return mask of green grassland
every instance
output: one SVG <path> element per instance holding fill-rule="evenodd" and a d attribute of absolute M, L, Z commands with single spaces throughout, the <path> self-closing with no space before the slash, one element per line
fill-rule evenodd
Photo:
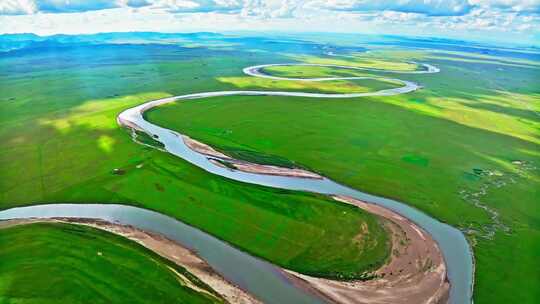
<path fill-rule="evenodd" d="M 231 181 L 205 172 L 163 152 L 133 142 L 130 133 L 117 125 L 116 117 L 122 110 L 152 99 L 193 92 L 234 89 L 232 85 L 216 80 L 218 76 L 240 76 L 243 67 L 261 62 L 222 54 L 207 57 L 203 49 L 194 56 L 191 50 L 177 52 L 172 59 L 146 59 L 168 51 L 147 46 L 133 54 L 129 51 L 104 52 L 97 57 L 98 64 L 82 50 L 57 52 L 47 56 L 34 54 L 0 60 L 0 67 L 8 74 L 2 74 L 0 84 L 3 95 L 0 104 L 0 208 L 4 208 L 49 202 L 124 203 L 151 209 L 172 216 L 212 234 L 244 250 L 278 264 L 300 272 L 335 278 L 361 277 L 364 271 L 375 268 L 386 260 L 389 251 L 386 233 L 375 217 L 359 210 L 316 195 L 259 187 Z M 19 70 L 30 62 L 41 62 L 28 70 Z M 359 239 L 364 223 L 370 233 Z M 261 53 L 259 60 L 271 60 Z"/>
<path fill-rule="evenodd" d="M 338 65 L 358 67 L 386 70 L 409 71 L 419 70 L 419 67 L 415 64 L 398 60 L 394 58 L 388 58 L 385 53 L 381 56 L 377 52 L 376 54 L 370 53 L 363 53 L 359 54 L 353 54 L 353 56 L 346 54 L 338 54 L 343 56 L 329 57 L 319 57 L 311 55 L 298 55 L 290 56 L 294 59 L 303 62 L 313 64 L 321 64 Z"/>
<path fill-rule="evenodd" d="M 0 229 L 0 303 L 150 303 L 226 303 L 223 299 L 209 287 L 181 267 L 161 257 L 140 245 L 124 238 L 98 229 L 76 225 L 54 223 L 37 223 Z M 186 286 L 186 280 L 209 293 L 196 291 Z M 173 271 L 183 275 L 178 276 Z"/>
<path fill-rule="evenodd" d="M 211 175 L 163 152 L 134 143 L 127 131 L 119 128 L 115 120 L 117 114 L 127 108 L 153 99 L 196 92 L 245 89 L 322 90 L 306 84 L 264 81 L 242 75 L 242 68 L 253 65 L 301 60 L 314 63 L 348 64 L 385 69 L 415 70 L 417 66 L 402 62 L 412 60 L 433 63 L 442 69 L 441 73 L 426 75 L 391 75 L 397 78 L 416 81 L 426 88 L 417 92 L 398 96 L 335 100 L 267 97 L 228 97 L 186 101 L 148 112 L 148 118 L 242 157 L 306 167 L 361 190 L 401 200 L 458 227 L 474 228 L 470 235 L 477 260 L 475 303 L 535 303 L 538 298 L 537 254 L 540 250 L 539 185 L 539 94 L 536 82 L 539 77 L 538 64 L 530 61 L 457 52 L 429 51 L 372 51 L 363 58 L 306 56 L 271 52 L 213 51 L 203 48 L 180 50 L 150 46 L 110 46 L 101 50 L 77 49 L 0 57 L 0 208 L 51 202 L 79 202 L 126 203 L 159 211 L 202 229 L 246 251 L 297 271 L 331 277 L 357 277 L 365 270 L 380 264 L 387 257 L 386 236 L 375 218 L 351 207 L 332 202 L 320 196 L 247 185 Z M 284 76 L 307 77 L 348 74 L 363 75 L 360 71 L 296 68 L 270 71 Z M 494 222 L 484 210 L 474 206 L 472 196 L 499 213 L 502 224 L 512 229 L 509 235 L 498 226 L 494 237 L 488 237 Z M 381 82 L 348 82 L 351 88 L 329 83 L 325 90 L 372 90 Z M 363 239 L 374 246 L 359 246 L 355 239 L 362 223 L 368 223 L 370 234 Z M 123 174 L 113 174 L 113 169 L 121 169 Z"/>
<path fill-rule="evenodd" d="M 381 79 L 340 80 L 319 82 L 300 81 L 288 80 L 275 80 L 264 78 L 257 78 L 250 76 L 244 76 L 240 77 L 219 77 L 218 80 L 224 83 L 230 84 L 239 89 L 244 90 L 265 90 L 296 91 L 318 93 L 357 93 L 370 92 L 403 86 L 403 85 L 389 80 Z"/>
<path fill-rule="evenodd" d="M 418 82 L 426 88 L 417 92 L 398 96 L 335 100 L 271 97 L 219 97 L 167 105 L 151 111 L 146 115 L 150 121 L 179 131 L 208 144 L 263 153 L 289 159 L 300 166 L 311 168 L 338 181 L 368 192 L 402 200 L 446 222 L 466 230 L 474 248 L 477 264 L 475 294 L 475 303 L 534 303 L 540 296 L 535 288 L 540 282 L 537 271 L 540 248 L 540 215 L 537 204 L 540 200 L 540 113 L 540 92 L 536 81 L 540 78 L 539 65 L 529 61 L 453 52 L 408 51 L 404 52 L 380 51 L 369 56 L 383 56 L 388 60 L 415 60 L 433 63 L 443 70 L 438 74 L 420 75 L 398 75 L 394 77 Z M 282 76 L 319 76 L 336 75 L 344 70 L 298 67 L 271 67 L 270 73 Z M 318 63 L 347 64 L 340 61 L 308 58 L 307 62 Z M 495 218 L 474 204 L 488 208 L 500 214 Z"/>
<path fill-rule="evenodd" d="M 329 67 L 315 66 L 295 66 L 289 65 L 287 66 L 270 66 L 262 68 L 261 71 L 266 74 L 282 77 L 308 78 L 327 77 L 345 77 L 368 76 L 373 76 L 373 72 L 369 71 L 350 69 Z"/>
<path fill-rule="evenodd" d="M 338 204 L 320 196 L 247 185 L 211 175 L 180 161 L 175 157 L 150 149 L 130 159 L 126 166 L 122 166 L 123 175 L 105 174 L 48 196 L 46 201 L 92 202 L 121 202 L 155 210 L 175 217 L 189 224 L 199 228 L 244 250 L 290 269 L 318 276 L 338 278 L 361 277 L 364 271 L 375 268 L 385 261 L 388 250 L 385 232 L 374 217 L 354 207 Z M 358 240 L 363 223 L 367 225 L 369 233 Z"/>

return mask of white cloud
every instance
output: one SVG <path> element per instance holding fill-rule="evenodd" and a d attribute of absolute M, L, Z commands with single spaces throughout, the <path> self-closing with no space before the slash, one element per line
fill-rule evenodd
<path fill-rule="evenodd" d="M 117 7 L 120 5 L 119 1 L 101 0 L 94 0 L 90 1 L 84 0 L 34 0 L 35 4 L 39 12 L 45 12 L 58 13 L 75 12 L 92 11 L 97 10 L 113 8 Z"/>
<path fill-rule="evenodd" d="M 237 11 L 241 9 L 242 5 L 241 1 L 233 0 L 162 0 L 154 1 L 154 7 L 157 8 L 164 9 L 170 12 L 177 13 L 184 13 L 189 12 L 193 13 L 198 12 L 220 12 Z"/>
<path fill-rule="evenodd" d="M 357 0 L 96 0 L 92 1 L 70 0 L 0 0 L 0 32 L 34 32 L 44 34 L 63 32 L 70 33 L 120 31 L 186 31 L 209 30 L 216 31 L 237 30 L 332 31 L 407 34 L 480 36 L 493 35 L 510 40 L 520 36 L 538 40 L 540 29 L 539 0 L 381 0 L 377 1 Z"/>
<path fill-rule="evenodd" d="M 39 12 L 46 13 L 70 13 L 92 11 L 115 8 L 122 7 L 128 7 L 137 8 L 151 5 L 155 1 L 149 0 L 67 0 L 0 0 L 0 15 L 19 15 L 34 14 Z"/>
<path fill-rule="evenodd" d="M 314 0 L 312 5 L 331 10 L 364 12 L 389 10 L 407 13 L 419 13 L 431 16 L 447 16 L 462 15 L 468 13 L 472 8 L 472 7 L 467 0 L 380 0 L 374 1 L 370 0 Z"/>
<path fill-rule="evenodd" d="M 408 13 L 419 13 L 431 16 L 456 16 L 465 15 L 476 8 L 496 9 L 514 12 L 531 13 L 540 13 L 540 0 L 375 0 L 312 0 L 310 5 L 316 6 L 330 10 L 363 12 L 387 10 Z"/>
<path fill-rule="evenodd" d="M 245 0 L 243 8 L 241 11 L 241 16 L 249 16 L 261 18 L 290 18 L 294 17 L 294 13 L 296 9 L 302 5 L 302 1 L 292 0 Z"/>
<path fill-rule="evenodd" d="M 31 0 L 2 0 L 0 3 L 0 15 L 16 15 L 31 14 L 36 12 L 37 8 L 35 2 Z"/>
<path fill-rule="evenodd" d="M 494 9 L 494 8 L 512 11 L 517 12 L 540 13 L 540 0 L 468 0 L 472 5 Z"/>

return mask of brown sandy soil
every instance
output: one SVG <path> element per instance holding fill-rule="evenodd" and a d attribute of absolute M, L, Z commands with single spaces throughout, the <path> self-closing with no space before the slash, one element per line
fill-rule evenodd
<path fill-rule="evenodd" d="M 308 276 L 290 271 L 286 271 L 295 283 L 317 293 L 335 303 L 359 304 L 364 303 L 413 303 L 440 304 L 448 302 L 450 285 L 447 279 L 446 266 L 441 252 L 436 242 L 425 231 L 409 220 L 390 210 L 374 204 L 366 203 L 346 196 L 334 196 L 338 201 L 357 206 L 362 209 L 382 217 L 392 238 L 392 251 L 389 262 L 375 272 L 378 278 L 367 281 L 336 281 Z"/>
<path fill-rule="evenodd" d="M 117 119 L 117 123 L 121 126 L 127 127 L 135 130 L 144 132 L 144 130 L 134 123 L 133 123 L 129 121 L 124 120 L 118 116 Z"/>
<path fill-rule="evenodd" d="M 108 231 L 127 238 L 140 244 L 165 258 L 170 260 L 184 268 L 213 289 L 230 303 L 249 304 L 257 304 L 261 303 L 252 296 L 238 287 L 227 281 L 220 275 L 213 270 L 205 261 L 200 258 L 192 251 L 171 240 L 157 234 L 144 231 L 131 226 L 115 224 L 97 219 L 67 218 L 56 218 L 52 219 L 32 219 L 0 221 L 0 228 L 17 225 L 41 222 L 63 222 L 84 225 Z M 178 275 L 180 282 L 200 292 L 211 293 L 198 287 L 192 283 L 180 273 L 172 271 Z"/>
<path fill-rule="evenodd" d="M 223 159 L 231 159 L 230 157 L 222 153 L 215 150 L 215 149 L 208 145 L 193 139 L 185 135 L 182 135 L 181 137 L 185 144 L 191 149 L 199 153 L 218 158 Z"/>
<path fill-rule="evenodd" d="M 182 139 L 189 148 L 199 153 L 219 159 L 228 162 L 238 170 L 240 171 L 252 173 L 272 175 L 287 176 L 303 178 L 307 178 L 322 179 L 323 177 L 315 173 L 305 170 L 297 168 L 287 168 L 269 165 L 264 165 L 238 160 L 232 158 L 227 155 L 215 150 L 215 149 L 208 145 L 193 139 L 182 134 Z M 214 164 L 224 166 L 218 162 L 213 161 Z"/>

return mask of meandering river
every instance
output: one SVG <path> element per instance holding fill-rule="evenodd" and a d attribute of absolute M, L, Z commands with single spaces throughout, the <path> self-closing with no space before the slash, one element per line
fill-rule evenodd
<path fill-rule="evenodd" d="M 450 293 L 450 303 L 455 304 L 471 303 L 474 267 L 472 254 L 468 243 L 463 234 L 457 229 L 441 222 L 416 209 L 398 201 L 368 194 L 337 183 L 327 178 L 317 179 L 249 173 L 222 167 L 211 162 L 209 156 L 197 152 L 189 148 L 182 139 L 182 134 L 153 124 L 145 120 L 143 116 L 144 111 L 157 106 L 174 101 L 236 95 L 259 95 L 312 97 L 316 103 L 316 98 L 353 98 L 369 96 L 387 96 L 406 93 L 419 89 L 419 85 L 414 82 L 391 78 L 361 76 L 353 77 L 293 78 L 272 76 L 260 71 L 266 67 L 273 66 L 305 65 L 395 73 L 427 74 L 440 72 L 438 68 L 428 64 L 419 64 L 423 69 L 412 71 L 394 71 L 334 65 L 304 64 L 271 64 L 245 68 L 244 73 L 251 76 L 269 78 L 277 80 L 320 81 L 362 79 L 377 79 L 388 80 L 404 85 L 400 87 L 372 92 L 339 94 L 274 91 L 228 91 L 206 92 L 177 96 L 151 101 L 124 111 L 117 116 L 120 123 L 145 132 L 153 136 L 163 144 L 166 151 L 183 159 L 211 173 L 235 180 L 253 184 L 285 189 L 307 191 L 324 194 L 345 195 L 380 205 L 395 211 L 415 222 L 429 233 L 438 244 L 444 256 L 451 286 Z M 0 211 L 0 219 L 40 217 L 84 217 L 95 218 L 132 225 L 138 228 L 162 234 L 193 249 L 215 269 L 226 278 L 267 303 L 291 304 L 310 303 L 320 303 L 324 301 L 299 288 L 295 287 L 279 272 L 277 267 L 243 252 L 209 235 L 169 217 L 155 212 L 129 206 L 100 204 L 53 204 L 16 208 Z"/>

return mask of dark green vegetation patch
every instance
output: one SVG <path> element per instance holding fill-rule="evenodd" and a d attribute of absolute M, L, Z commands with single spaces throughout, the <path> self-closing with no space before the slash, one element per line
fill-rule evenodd
<path fill-rule="evenodd" d="M 412 154 L 408 154 L 404 156 L 403 155 L 402 160 L 411 164 L 417 165 L 420 166 L 428 166 L 429 162 L 429 159 L 426 158 L 419 155 Z"/>
<path fill-rule="evenodd" d="M 147 134 L 147 133 L 135 130 L 130 131 L 133 132 L 132 135 L 134 140 L 139 143 L 153 147 L 162 149 L 164 148 L 164 144 L 162 143 L 154 137 Z"/>

